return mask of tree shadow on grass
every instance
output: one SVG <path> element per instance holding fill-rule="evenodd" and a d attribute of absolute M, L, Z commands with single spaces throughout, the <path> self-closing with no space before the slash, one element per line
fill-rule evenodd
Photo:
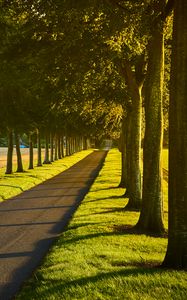
<path fill-rule="evenodd" d="M 156 274 L 162 274 L 166 272 L 167 271 L 163 269 L 158 266 L 155 265 L 155 262 L 148 262 L 142 263 L 137 268 L 137 264 L 132 263 L 132 264 L 129 263 L 125 266 L 128 268 L 123 268 L 119 270 L 115 270 L 105 273 L 100 273 L 93 276 L 89 276 L 80 278 L 73 280 L 65 281 L 53 279 L 45 280 L 42 276 L 37 274 L 37 279 L 42 280 L 48 288 L 47 289 L 47 295 L 52 294 L 51 295 L 55 294 L 58 289 L 58 293 L 62 293 L 63 295 L 64 290 L 67 289 L 71 291 L 72 294 L 74 288 L 80 287 L 84 288 L 84 287 L 92 285 L 96 287 L 101 288 L 102 287 L 97 284 L 105 284 L 104 281 L 115 279 L 115 280 L 119 278 L 122 279 L 135 277 L 135 278 L 142 275 L 149 276 Z M 32 286 L 35 285 L 37 286 L 37 281 L 33 279 L 30 283 Z"/>
<path fill-rule="evenodd" d="M 9 187 L 19 189 L 23 192 L 24 190 L 22 187 L 13 185 L 0 184 L 0 187 L 3 187 L 1 186 L 5 187 Z"/>
<path fill-rule="evenodd" d="M 89 215 L 99 215 L 106 214 L 110 213 L 123 212 L 123 208 L 115 207 L 111 208 L 107 208 L 109 209 L 104 211 L 98 212 L 96 212 Z"/>
<path fill-rule="evenodd" d="M 123 197 L 119 195 L 120 196 L 114 195 L 116 196 L 105 197 L 97 199 L 91 200 L 87 200 L 85 201 L 86 203 L 100 201 L 106 200 L 121 199 L 125 199 Z"/>
<path fill-rule="evenodd" d="M 89 192 L 94 192 L 108 190 L 112 190 L 119 189 L 119 187 L 117 186 L 112 187 L 100 188 L 94 188 Z M 100 183 L 99 180 L 98 183 Z"/>
<path fill-rule="evenodd" d="M 127 225 L 115 225 L 113 226 L 114 232 L 120 234 L 118 233 L 125 234 L 132 234 L 139 235 L 143 235 L 147 234 L 145 235 L 156 238 L 168 238 L 168 233 L 166 229 L 165 231 L 162 235 L 162 236 L 159 234 L 155 234 L 152 232 L 147 231 L 145 234 L 145 231 L 142 231 L 135 226 L 134 225 L 130 225 L 126 224 Z"/>
<path fill-rule="evenodd" d="M 126 225 L 119 225 L 121 226 L 116 225 L 112 225 L 109 227 L 107 227 L 111 230 L 108 232 L 101 232 L 90 234 L 83 235 L 77 236 L 73 238 L 66 240 L 59 241 L 59 244 L 63 243 L 61 244 L 64 246 L 69 244 L 73 244 L 77 242 L 89 240 L 91 241 L 94 238 L 100 238 L 116 236 L 134 235 L 138 235 L 145 234 L 137 230 L 133 225 L 128 224 Z M 161 237 L 156 235 L 150 234 L 148 233 L 147 235 L 155 238 L 159 238 Z M 167 238 L 167 232 L 163 237 L 163 238 Z M 94 223 L 97 224 L 98 226 L 98 223 Z M 94 224 L 89 224 L 91 225 L 93 225 Z M 87 223 L 88 226 L 89 223 Z"/>
<path fill-rule="evenodd" d="M 59 242 L 58 243 L 63 245 L 64 246 L 68 245 L 69 244 L 73 244 L 77 242 L 89 240 L 91 241 L 91 239 L 96 238 L 101 238 L 115 236 L 120 235 L 118 236 L 124 235 L 124 232 L 119 232 L 112 231 L 108 232 L 102 232 L 90 234 L 82 235 L 74 237 L 73 238 L 64 240 L 65 239 L 59 240 Z M 127 231 L 126 234 L 132 234 Z"/>
<path fill-rule="evenodd" d="M 67 227 L 66 232 L 70 230 L 78 229 L 79 228 L 83 227 L 96 225 L 103 224 L 103 222 L 91 223 L 86 222 L 84 223 L 75 224 L 73 225 L 69 224 L 68 229 Z"/>

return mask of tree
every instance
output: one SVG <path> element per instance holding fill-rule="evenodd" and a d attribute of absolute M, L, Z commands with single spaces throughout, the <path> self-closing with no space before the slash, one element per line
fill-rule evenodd
<path fill-rule="evenodd" d="M 164 231 L 163 218 L 163 207 L 162 184 L 162 165 L 161 161 L 162 157 L 163 131 L 163 92 L 164 70 L 164 28 L 167 15 L 170 11 L 167 8 L 164 1 L 159 1 L 155 9 L 155 18 L 153 18 L 153 23 L 151 33 L 151 37 L 148 46 L 148 63 L 145 87 L 145 133 L 143 151 L 143 184 L 142 207 L 139 220 L 135 227 L 143 232 L 162 235 Z"/>
<path fill-rule="evenodd" d="M 28 169 L 32 169 L 34 168 L 34 164 L 33 159 L 34 161 L 33 145 L 33 135 L 31 132 L 29 135 L 29 165 Z"/>
<path fill-rule="evenodd" d="M 162 13 L 165 5 L 163 1 L 160 0 L 157 15 L 153 23 L 150 41 L 148 47 L 148 65 L 145 86 L 145 132 L 143 152 L 143 184 L 142 207 L 140 217 L 136 227 L 142 231 L 156 233 L 160 233 L 164 232 L 162 202 L 162 167 L 161 162 L 162 140 L 162 100 L 163 82 L 164 60 L 164 50 L 163 29 L 164 23 L 161 16 L 163 16 L 158 12 Z"/>
<path fill-rule="evenodd" d="M 23 172 L 23 167 L 21 154 L 20 147 L 20 138 L 19 134 L 15 131 L 15 142 L 16 146 L 17 160 L 17 172 Z"/>
<path fill-rule="evenodd" d="M 12 167 L 13 153 L 13 133 L 12 129 L 9 129 L 8 132 L 8 148 L 7 157 L 6 172 L 4 173 L 9 174 L 13 173 L 12 172 L 12 169 L 13 165 Z"/>
<path fill-rule="evenodd" d="M 186 67 L 187 57 L 187 4 L 186 0 L 179 0 L 174 2 L 173 40 L 172 45 L 171 76 L 170 94 L 169 113 L 169 196 L 169 218 L 168 241 L 168 245 L 166 255 L 163 264 L 164 267 L 174 268 L 176 269 L 180 268 L 185 269 L 187 268 L 187 71 Z"/>
<path fill-rule="evenodd" d="M 127 155 L 128 161 L 129 159 L 127 192 L 125 196 L 129 198 L 129 201 L 125 209 L 140 209 L 141 205 L 141 179 L 140 162 L 141 156 L 140 158 L 141 140 L 141 121 L 142 97 L 141 93 L 143 85 L 144 79 L 144 70 L 142 66 L 144 65 L 144 59 L 141 55 L 135 65 L 135 76 L 129 61 L 125 61 L 122 66 L 122 73 L 124 76 L 126 83 L 128 87 L 129 94 L 132 100 L 129 111 L 127 110 L 128 114 L 129 122 L 128 128 L 130 131 L 129 139 L 130 137 L 130 144 L 129 142 L 130 148 L 129 155 Z"/>

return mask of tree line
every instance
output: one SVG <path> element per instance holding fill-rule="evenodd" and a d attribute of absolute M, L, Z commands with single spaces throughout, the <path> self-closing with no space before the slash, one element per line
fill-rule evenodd
<path fill-rule="evenodd" d="M 52 153 L 49 159 L 48 148 L 49 140 L 53 154 L 53 138 L 60 156 L 64 155 L 63 142 L 64 136 L 69 138 L 74 148 L 83 149 L 83 141 L 91 137 L 95 139 L 97 145 L 103 137 L 118 139 L 120 133 L 120 147 L 122 155 L 122 173 L 120 186 L 126 189 L 124 196 L 129 199 L 126 209 L 140 210 L 140 218 L 135 227 L 140 233 L 162 235 L 164 232 L 163 217 L 162 174 L 163 121 L 169 113 L 169 239 L 167 253 L 163 263 L 164 267 L 187 268 L 187 198 L 186 190 L 187 158 L 186 145 L 187 137 L 186 72 L 185 65 L 187 53 L 186 33 L 187 5 L 184 0 L 172 0 L 120 1 L 112 0 L 50 1 L 34 0 L 28 1 L 1 1 L 1 48 L 0 55 L 1 67 L 0 76 L 1 86 L 0 90 L 1 114 L 1 131 L 6 132 L 9 138 L 9 147 L 8 158 L 12 156 L 12 131 L 16 137 L 25 131 L 30 137 L 30 149 L 32 149 L 32 136 L 37 133 L 38 149 L 40 149 L 40 135 L 46 139 L 46 148 L 45 163 L 54 160 Z M 143 182 L 140 168 L 141 154 L 141 145 L 143 145 Z M 7 172 L 11 171 L 11 167 L 7 167 Z M 39 157 L 38 165 L 42 164 Z"/>

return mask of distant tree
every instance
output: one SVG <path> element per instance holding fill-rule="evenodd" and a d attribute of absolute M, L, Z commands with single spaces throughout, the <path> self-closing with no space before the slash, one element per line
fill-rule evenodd
<path fill-rule="evenodd" d="M 12 129 L 8 129 L 8 145 L 7 158 L 6 171 L 5 173 L 7 174 L 11 174 L 13 170 L 13 131 Z"/>
<path fill-rule="evenodd" d="M 17 155 L 17 172 L 23 172 L 23 166 L 21 153 L 20 148 L 20 136 L 17 132 L 17 131 L 14 132 L 15 138 L 16 151 Z"/>
<path fill-rule="evenodd" d="M 33 145 L 33 135 L 31 132 L 29 135 L 29 165 L 28 169 L 33 169 L 34 167 L 34 163 L 33 159 L 34 161 Z"/>

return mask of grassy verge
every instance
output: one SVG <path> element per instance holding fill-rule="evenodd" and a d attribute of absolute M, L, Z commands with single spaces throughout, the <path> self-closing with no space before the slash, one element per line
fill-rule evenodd
<path fill-rule="evenodd" d="M 163 238 L 150 237 L 143 235 L 130 234 L 126 231 L 122 229 L 136 223 L 139 214 L 136 212 L 127 212 L 123 210 L 127 200 L 120 197 L 124 191 L 115 187 L 119 184 L 120 170 L 120 155 L 118 151 L 113 150 L 108 153 L 104 166 L 95 182 L 71 221 L 67 229 L 61 236 L 45 259 L 41 267 L 34 273 L 32 278 L 28 281 L 16 299 L 19 300 L 27 299 L 54 300 L 59 299 L 72 300 L 76 299 L 95 300 L 107 300 L 120 299 L 137 300 L 141 299 L 145 300 L 156 299 L 166 300 L 171 299 L 187 299 L 187 274 L 182 271 L 172 271 L 162 269 L 157 267 L 162 261 L 165 255 L 167 240 Z"/>
<path fill-rule="evenodd" d="M 87 151 L 82 151 L 54 162 L 52 164 L 44 165 L 41 167 L 36 167 L 32 170 L 28 170 L 22 173 L 14 173 L 10 175 L 5 175 L 5 168 L 0 168 L 0 202 L 14 196 L 40 183 L 54 176 L 70 167 L 79 161 L 92 152 L 92 150 L 85 150 Z M 28 166 L 28 162 L 25 162 L 24 165 L 25 171 Z"/>

